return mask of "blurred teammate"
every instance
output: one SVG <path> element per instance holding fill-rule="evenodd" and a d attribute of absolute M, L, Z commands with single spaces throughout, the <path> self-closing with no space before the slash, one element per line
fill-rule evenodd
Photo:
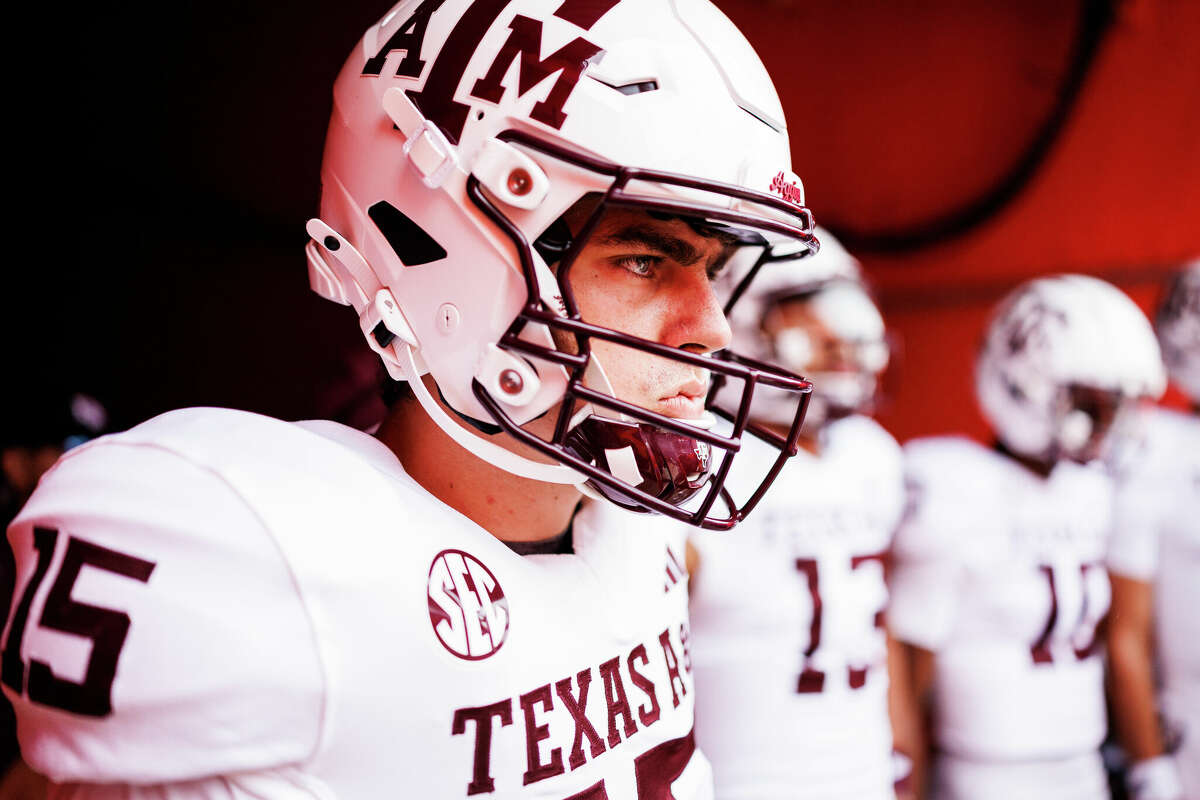
<path fill-rule="evenodd" d="M 1097 459 L 1130 403 L 1161 394 L 1165 379 L 1154 334 L 1141 311 L 1115 287 L 1088 276 L 1059 276 L 1029 281 L 1004 300 L 992 317 L 976 365 L 977 397 L 997 439 L 991 450 L 959 437 L 910 441 L 905 450 L 911 505 L 895 542 L 896 567 L 889 619 L 895 636 L 912 646 L 917 695 L 926 699 L 932 714 L 933 797 L 946 799 L 1035 798 L 1082 800 L 1109 796 L 1098 748 L 1106 730 L 1102 666 L 1096 632 L 1108 609 L 1111 593 L 1103 562 L 1112 521 L 1112 486 Z"/>
<path fill-rule="evenodd" d="M 1132 761 L 1126 778 L 1132 800 L 1200 800 L 1200 447 L 1200 264 L 1199 260 L 1184 269 L 1172 283 L 1155 323 L 1169 377 L 1194 404 L 1186 413 L 1148 406 L 1139 416 L 1135 451 L 1120 462 L 1116 520 L 1109 561 L 1113 591 L 1112 615 L 1108 631 L 1112 700 L 1118 738 Z"/>
<path fill-rule="evenodd" d="M 12 598 L 3 644 L 2 682 L 18 713 L 23 755 L 71 796 L 94 798 L 498 798 L 704 798 L 712 792 L 708 763 L 694 746 L 686 583 L 662 578 L 683 551 L 679 521 L 728 529 L 744 510 L 718 502 L 723 476 L 712 473 L 715 452 L 728 464 L 740 441 L 714 432 L 707 383 L 712 372 L 745 385 L 737 406 L 748 409 L 760 383 L 801 396 L 811 387 L 793 375 L 720 355 L 731 338 L 715 279 L 727 267 L 816 246 L 773 87 L 748 43 L 712 5 L 661 0 L 483 3 L 464 0 L 400 3 L 363 37 L 337 79 L 322 171 L 321 217 L 308 223 L 310 280 L 316 292 L 353 308 L 364 336 L 400 386 L 376 438 L 329 422 L 288 423 L 234 410 L 177 411 L 78 449 L 57 463 L 8 532 L 16 563 L 1 571 Z M 784 437 L 765 437 L 781 464 L 793 450 L 801 409 Z M 735 433 L 744 432 L 745 411 L 726 414 Z M 291 346 L 284 329 L 266 345 Z"/>
<path fill-rule="evenodd" d="M 701 532 L 693 536 L 692 657 L 697 683 L 697 739 L 713 763 L 718 798 L 893 798 L 892 738 L 888 710 L 888 647 L 882 621 L 887 598 L 883 563 L 904 504 L 901 452 L 895 440 L 868 416 L 888 354 L 882 317 L 861 283 L 857 262 L 826 232 L 820 231 L 822 251 L 815 257 L 766 264 L 731 317 L 735 347 L 811 378 L 815 388 L 801 436 L 802 454 L 788 464 L 749 521 L 730 537 Z M 795 414 L 795 399 L 779 394 L 758 409 L 756 421 L 785 432 Z M 755 488 L 737 482 L 737 463 L 729 483 L 735 495 Z M 742 455 L 770 463 L 771 452 L 755 448 Z"/>
<path fill-rule="evenodd" d="M 55 389 L 47 389 L 34 395 L 22 395 L 0 423 L 0 521 L 5 527 L 12 520 L 33 491 L 39 479 L 64 452 L 101 434 L 108 424 L 107 411 L 96 399 L 86 394 Z"/>

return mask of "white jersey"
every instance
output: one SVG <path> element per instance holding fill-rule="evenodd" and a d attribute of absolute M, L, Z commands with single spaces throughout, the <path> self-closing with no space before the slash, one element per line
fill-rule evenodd
<path fill-rule="evenodd" d="M 1190 797 L 1200 795 L 1200 613 L 1200 481 L 1200 418 L 1155 407 L 1140 414 L 1136 446 L 1121 465 L 1118 485 L 1116 523 L 1109 554 L 1109 566 L 1115 573 L 1154 584 L 1156 639 L 1163 683 L 1162 702 L 1168 725 L 1183 736 L 1177 759 Z"/>
<path fill-rule="evenodd" d="M 1014 460 L 963 438 L 934 438 L 911 442 L 904 447 L 911 505 L 897 537 L 889 623 L 895 637 L 935 653 L 934 685 L 935 744 L 940 750 L 960 759 L 991 761 L 1067 759 L 1096 750 L 1106 728 L 1101 657 L 1097 654 L 1097 627 L 1109 609 L 1111 593 L 1103 561 L 1111 525 L 1112 484 L 1100 466 L 1060 462 L 1046 479 L 1036 475 Z"/>
<path fill-rule="evenodd" d="M 8 533 L 16 563 L 15 593 L 4 636 L 3 684 L 17 711 L 23 757 L 55 781 L 172 785 L 159 797 L 360 798 L 399 796 L 430 798 L 701 798 L 711 794 L 711 769 L 692 744 L 693 684 L 688 649 L 686 580 L 663 580 L 667 565 L 683 556 L 683 535 L 676 525 L 597 504 L 586 504 L 573 521 L 573 554 L 522 557 L 412 482 L 386 447 L 365 434 L 331 423 L 287 423 L 243 412 L 191 408 L 71 451 L 46 477 Z M 108 797 L 99 787 L 80 796 Z"/>
<path fill-rule="evenodd" d="M 884 556 L 904 505 L 901 451 L 893 438 L 870 418 L 852 417 L 829 426 L 821 457 L 802 452 L 790 461 L 750 517 L 730 534 L 698 532 L 691 537 L 701 559 L 692 586 L 693 661 L 697 685 L 697 740 L 712 762 L 718 798 L 892 798 L 891 733 L 887 705 Z M 737 458 L 760 462 L 778 456 L 746 436 L 746 452 Z M 735 459 L 731 482 L 736 497 L 740 462 Z M 766 465 L 756 462 L 747 474 L 762 475 Z"/>

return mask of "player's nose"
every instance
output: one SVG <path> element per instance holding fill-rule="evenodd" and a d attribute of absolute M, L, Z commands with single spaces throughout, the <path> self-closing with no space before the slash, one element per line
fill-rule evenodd
<path fill-rule="evenodd" d="M 730 326 L 719 298 L 706 274 L 701 269 L 686 276 L 684 288 L 674 300 L 673 310 L 675 318 L 673 328 L 672 345 L 706 353 L 723 349 L 730 344 L 732 337 Z"/>

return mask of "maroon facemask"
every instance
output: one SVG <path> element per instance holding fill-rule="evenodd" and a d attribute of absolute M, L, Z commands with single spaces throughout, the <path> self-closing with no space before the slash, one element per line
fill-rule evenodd
<path fill-rule="evenodd" d="M 543 362 L 567 368 L 568 381 L 551 436 L 545 439 L 521 427 L 477 380 L 473 386 L 474 395 L 499 428 L 535 450 L 586 475 L 593 490 L 628 510 L 660 513 L 705 529 L 728 530 L 749 514 L 790 457 L 798 452 L 797 439 L 813 386 L 807 380 L 776 366 L 748 359 L 730 351 L 702 354 L 642 338 L 583 320 L 570 287 L 569 270 L 608 208 L 632 209 L 685 220 L 703 230 L 719 230 L 754 247 L 760 254 L 736 280 L 724 309 L 727 315 L 763 264 L 784 256 L 796 258 L 797 249 L 812 254 L 818 248 L 809 211 L 765 192 L 670 173 L 618 166 L 544 141 L 521 131 L 507 131 L 497 138 L 613 179 L 608 189 L 599 196 L 589 219 L 564 247 L 556 263 L 564 315 L 541 301 L 534 252 L 546 257 L 483 191 L 476 177 L 468 177 L 467 195 L 512 241 L 520 258 L 528 298 L 499 345 L 533 365 Z M 701 369 L 713 377 L 705 408 L 729 423 L 722 434 L 634 405 L 586 384 L 585 376 L 592 357 L 591 340 L 602 340 Z M 736 502 L 724 486 L 729 472 L 746 434 L 760 438 L 779 453 L 744 502 Z M 796 395 L 796 415 L 785 436 L 751 424 L 754 393 L 762 385 Z M 700 204 L 637 190 L 648 183 L 711 195 L 718 202 Z M 569 337 L 574 347 L 548 347 L 520 338 L 524 327 L 531 324 L 550 328 L 558 342 Z M 727 383 L 739 390 L 737 407 L 723 408 L 714 403 L 718 388 Z M 591 414 L 575 425 L 576 413 L 585 405 L 612 414 L 612 418 Z M 727 512 L 709 514 L 719 498 Z M 760 213 L 731 208 L 739 203 Z M 729 231 L 746 231 L 742 238 Z"/>

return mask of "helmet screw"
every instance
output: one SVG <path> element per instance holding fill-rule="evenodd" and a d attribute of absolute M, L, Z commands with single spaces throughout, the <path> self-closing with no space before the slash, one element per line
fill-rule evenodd
<path fill-rule="evenodd" d="M 338 239 L 333 236 L 326 236 L 324 239 L 324 244 L 327 249 L 334 252 L 340 248 L 340 243 Z"/>
<path fill-rule="evenodd" d="M 520 394 L 524 387 L 524 382 L 520 373 L 513 369 L 504 369 L 499 376 L 499 385 L 501 390 L 507 394 L 512 395 Z"/>
<path fill-rule="evenodd" d="M 532 187 L 533 181 L 528 171 L 523 168 L 518 167 L 510 172 L 507 182 L 507 188 L 513 195 L 522 196 L 528 194 Z"/>

